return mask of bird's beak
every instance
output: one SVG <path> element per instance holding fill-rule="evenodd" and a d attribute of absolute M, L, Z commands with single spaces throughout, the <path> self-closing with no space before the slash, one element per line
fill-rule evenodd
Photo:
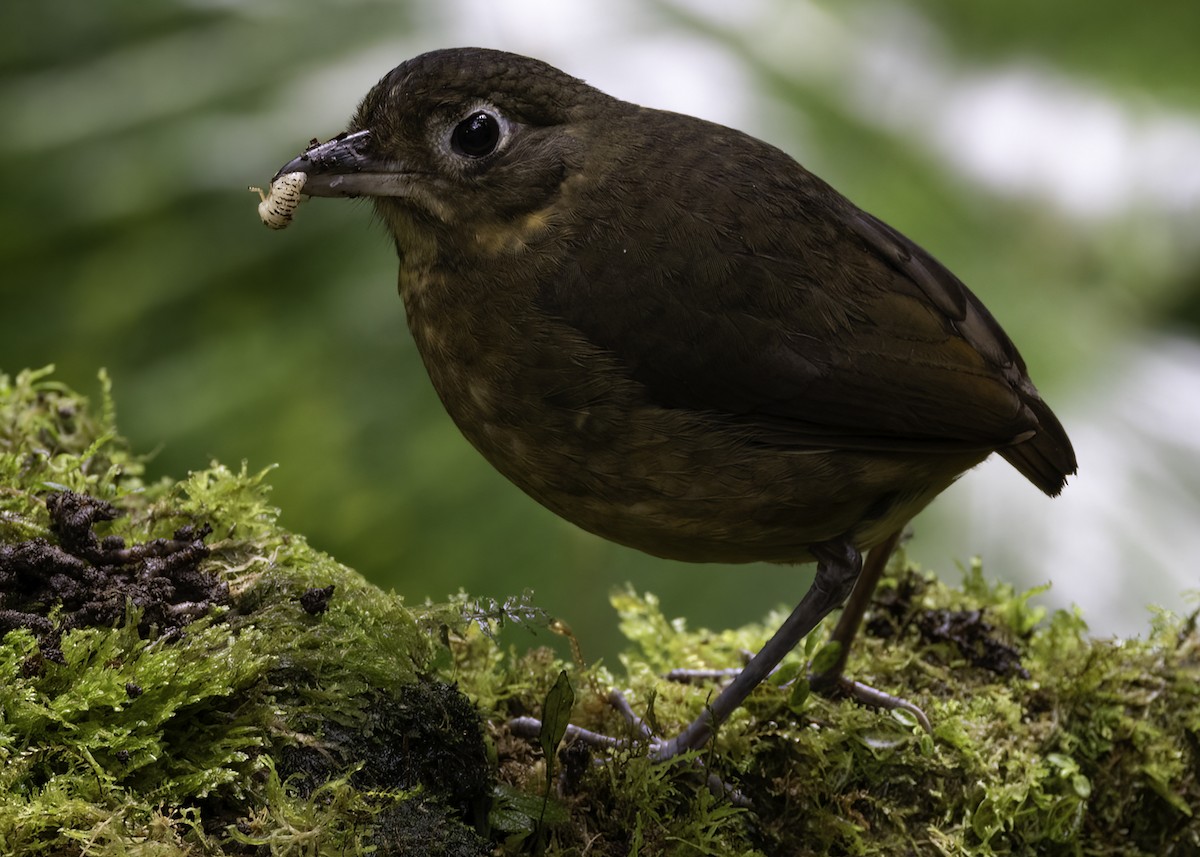
<path fill-rule="evenodd" d="M 408 196 L 410 177 L 402 164 L 381 159 L 372 152 L 372 139 L 370 129 L 352 133 L 342 133 L 324 143 L 315 143 L 297 157 L 280 168 L 273 178 L 273 182 L 286 174 L 299 172 L 308 175 L 301 192 L 307 196 L 336 197 L 381 196 Z"/>

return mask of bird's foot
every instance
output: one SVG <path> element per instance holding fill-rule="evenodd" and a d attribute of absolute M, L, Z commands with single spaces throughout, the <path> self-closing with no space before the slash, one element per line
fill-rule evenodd
<path fill-rule="evenodd" d="M 913 702 L 851 679 L 839 673 L 834 675 L 827 673 L 809 673 L 808 677 L 812 691 L 832 700 L 849 699 L 869 707 L 888 711 L 899 710 L 908 712 L 926 732 L 932 732 L 931 722 L 923 710 Z M 741 673 L 741 668 L 719 669 L 675 669 L 665 675 L 667 680 L 681 683 L 698 684 L 713 681 L 722 682 L 731 680 Z M 769 674 L 778 672 L 778 667 Z"/>
<path fill-rule="evenodd" d="M 637 735 L 631 740 L 647 744 L 649 757 L 655 761 L 667 761 L 679 758 L 694 759 L 694 755 L 684 756 L 690 751 L 697 751 L 709 742 L 716 731 L 797 644 L 817 627 L 821 620 L 849 596 L 862 569 L 862 556 L 847 536 L 810 546 L 810 551 L 818 560 L 817 573 L 811 586 L 794 610 L 761 649 L 743 668 L 734 672 L 718 694 L 706 704 L 704 710 L 675 736 L 666 740 L 655 737 L 653 729 L 635 715 L 622 695 L 614 690 L 608 699 L 632 725 Z M 630 747 L 631 739 L 616 739 L 576 728 L 565 734 L 611 750 Z M 522 718 L 509 724 L 517 734 L 541 737 L 542 724 L 533 718 Z M 740 795 L 718 779 L 719 790 L 737 804 Z M 823 671 L 823 675 L 837 675 L 841 666 Z"/>
<path fill-rule="evenodd" d="M 716 796 L 726 798 L 735 806 L 750 808 L 753 804 L 745 794 L 713 773 L 709 772 L 700 757 L 683 760 L 675 758 L 690 749 L 683 741 L 686 731 L 671 739 L 663 739 L 635 712 L 623 693 L 615 689 L 609 692 L 607 701 L 625 720 L 635 734 L 631 737 L 615 737 L 570 724 L 566 727 L 565 740 L 582 742 L 591 747 L 607 752 L 617 752 L 631 750 L 644 746 L 647 757 L 656 762 L 673 761 L 691 766 L 703 777 L 710 792 Z M 508 726 L 517 737 L 535 740 L 539 737 L 543 723 L 534 717 L 519 717 L 509 721 Z"/>
<path fill-rule="evenodd" d="M 724 682 L 731 681 L 742 672 L 743 667 L 732 667 L 734 668 L 711 669 L 679 668 L 671 670 L 665 674 L 664 678 L 668 681 L 681 684 L 703 684 L 713 682 Z M 740 650 L 743 661 L 746 665 L 753 659 L 754 653 L 748 650 Z M 779 669 L 778 665 L 768 672 L 767 676 L 774 675 Z"/>
<path fill-rule="evenodd" d="M 840 675 L 830 677 L 826 674 L 818 675 L 810 674 L 809 679 L 813 691 L 833 700 L 848 698 L 866 706 L 887 711 L 898 710 L 908 712 L 926 732 L 932 732 L 931 722 L 923 710 L 913 702 Z"/>
<path fill-rule="evenodd" d="M 630 749 L 638 743 L 647 743 L 652 745 L 654 738 L 653 733 L 640 717 L 635 714 L 625 698 L 619 691 L 612 690 L 607 701 L 618 710 L 632 727 L 640 733 L 640 737 L 626 737 L 618 738 L 570 724 L 566 728 L 564 739 L 568 741 L 580 741 L 595 748 L 608 751 L 621 751 Z M 525 716 L 508 720 L 508 726 L 516 736 L 528 739 L 538 739 L 542 728 L 542 721 L 536 718 Z"/>

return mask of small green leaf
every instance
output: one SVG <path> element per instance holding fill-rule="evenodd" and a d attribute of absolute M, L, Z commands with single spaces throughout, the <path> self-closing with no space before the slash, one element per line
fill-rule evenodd
<path fill-rule="evenodd" d="M 493 791 L 493 806 L 487 818 L 492 828 L 508 835 L 519 834 L 530 835 L 535 831 L 540 820 L 553 824 L 561 824 L 567 821 L 568 815 L 563 805 L 553 802 L 547 803 L 544 797 L 528 795 L 509 785 L 497 784 Z"/>
<path fill-rule="evenodd" d="M 547 759 L 547 778 L 551 776 L 552 761 L 556 749 L 565 735 L 568 726 L 575 696 L 564 669 L 547 694 L 543 704 L 543 716 L 539 739 L 540 745 Z"/>
<path fill-rule="evenodd" d="M 565 670 L 562 670 L 554 684 L 548 692 L 543 703 L 543 715 L 539 738 L 539 742 L 545 756 L 546 791 L 543 797 L 542 809 L 537 820 L 536 831 L 536 853 L 542 853 L 545 844 L 547 811 L 550 806 L 550 797 L 553 791 L 555 751 L 566 733 L 574 701 L 574 695 Z"/>
<path fill-rule="evenodd" d="M 797 661 L 791 661 L 782 665 L 768 676 L 767 682 L 774 687 L 782 687 L 796 679 L 806 668 L 806 665 Z"/>
<path fill-rule="evenodd" d="M 842 644 L 832 641 L 822 647 L 813 658 L 811 664 L 811 673 L 815 675 L 822 675 L 835 667 L 841 652 Z"/>
<path fill-rule="evenodd" d="M 802 712 L 810 694 L 810 683 L 807 676 L 802 676 L 794 680 L 788 700 L 788 708 L 794 713 L 798 714 Z"/>
<path fill-rule="evenodd" d="M 810 660 L 824 638 L 821 632 L 821 628 L 819 625 L 816 631 L 807 635 L 804 639 L 803 646 L 803 652 L 805 660 Z"/>

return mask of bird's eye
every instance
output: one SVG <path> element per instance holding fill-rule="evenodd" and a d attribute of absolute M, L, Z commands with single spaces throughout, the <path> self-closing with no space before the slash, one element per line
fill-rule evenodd
<path fill-rule="evenodd" d="M 472 158 L 482 158 L 494 152 L 500 140 L 501 128 L 499 120 L 491 114 L 482 110 L 474 113 L 459 123 L 454 129 L 451 136 L 451 144 L 455 151 Z"/>

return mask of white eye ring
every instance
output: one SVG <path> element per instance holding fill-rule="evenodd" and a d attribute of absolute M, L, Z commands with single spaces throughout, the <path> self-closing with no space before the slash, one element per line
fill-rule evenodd
<path fill-rule="evenodd" d="M 268 192 L 264 192 L 261 188 L 252 186 L 248 190 L 259 193 L 261 201 L 258 207 L 258 213 L 263 224 L 272 229 L 284 229 L 290 224 L 295 210 L 303 200 L 302 189 L 307 180 L 307 172 L 293 172 L 280 176 L 272 182 Z"/>
<path fill-rule="evenodd" d="M 459 112 L 442 130 L 442 145 L 445 151 L 458 161 L 482 161 L 503 150 L 507 145 L 516 126 L 510 119 L 495 106 L 487 102 L 479 101 L 467 110 Z M 468 148 L 464 149 L 457 138 L 460 128 L 479 114 L 485 114 L 489 123 L 493 124 L 496 136 L 487 152 L 472 153 Z"/>

